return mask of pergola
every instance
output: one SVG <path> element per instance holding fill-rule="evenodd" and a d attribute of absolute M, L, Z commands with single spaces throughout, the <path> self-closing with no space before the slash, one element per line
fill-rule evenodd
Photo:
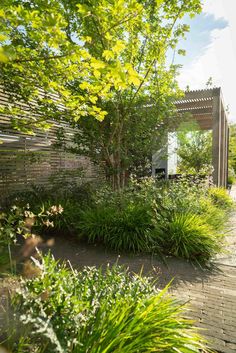
<path fill-rule="evenodd" d="M 229 129 L 226 112 L 223 100 L 221 88 L 211 88 L 213 89 L 198 90 L 185 92 L 185 97 L 175 103 L 179 113 L 191 113 L 194 120 L 195 118 L 201 130 L 212 130 L 212 163 L 214 168 L 213 175 L 213 181 L 215 185 L 226 187 L 227 183 L 228 169 L 228 156 L 229 134 Z"/>

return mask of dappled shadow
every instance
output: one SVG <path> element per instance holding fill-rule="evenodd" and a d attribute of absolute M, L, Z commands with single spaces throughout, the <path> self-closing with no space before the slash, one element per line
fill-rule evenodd
<path fill-rule="evenodd" d="M 16 249 L 14 254 L 18 263 L 22 263 L 35 253 L 36 247 L 45 254 L 49 249 L 56 259 L 64 261 L 69 260 L 72 265 L 78 269 L 87 266 L 94 266 L 98 267 L 117 264 L 121 265 L 127 268 L 132 272 L 145 275 L 151 276 L 158 279 L 158 287 L 163 287 L 172 281 L 172 289 L 180 285 L 197 283 L 203 286 L 219 274 L 221 270 L 216 266 L 211 263 L 206 266 L 202 266 L 199 264 L 190 262 L 172 257 L 168 257 L 146 254 L 138 254 L 118 253 L 107 249 L 101 245 L 86 244 L 71 236 L 61 235 L 60 236 L 50 237 L 48 236 L 31 238 L 20 241 L 20 246 Z"/>

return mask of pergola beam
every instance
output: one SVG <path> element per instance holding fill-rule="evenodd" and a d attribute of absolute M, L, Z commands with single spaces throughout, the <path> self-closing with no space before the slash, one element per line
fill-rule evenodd
<path fill-rule="evenodd" d="M 214 168 L 213 175 L 213 181 L 215 185 L 225 187 L 227 186 L 228 166 L 228 146 L 229 142 L 228 139 L 229 131 L 226 113 L 224 106 L 221 89 L 218 88 L 186 92 L 184 97 L 176 102 L 176 106 L 179 113 L 190 113 L 199 125 L 199 128 L 203 130 L 212 130 L 212 163 Z"/>

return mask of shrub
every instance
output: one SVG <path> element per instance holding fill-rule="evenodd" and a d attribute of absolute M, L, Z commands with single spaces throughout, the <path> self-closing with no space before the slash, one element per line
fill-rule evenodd
<path fill-rule="evenodd" d="M 220 236 L 216 235 L 224 228 L 228 212 L 215 204 L 210 196 L 205 180 L 187 180 L 186 178 L 165 184 L 156 182 L 152 179 L 146 178 L 141 181 L 132 180 L 131 184 L 121 192 L 113 192 L 109 189 L 101 190 L 96 194 L 95 201 L 96 207 L 89 208 L 81 212 L 77 228 L 80 233 L 92 242 L 100 241 L 109 247 L 118 251 L 147 252 L 159 251 L 188 259 L 206 261 L 220 249 Z"/>
<path fill-rule="evenodd" d="M 42 224 L 37 223 L 37 227 L 33 228 L 37 231 L 57 231 L 57 233 L 74 233 L 75 229 L 74 225 L 78 223 L 79 211 L 83 208 L 87 207 L 93 203 L 94 186 L 90 183 L 85 183 L 81 185 L 77 185 L 76 183 L 69 183 L 66 179 L 63 183 L 62 179 L 60 184 L 56 181 L 55 185 L 53 184 L 47 189 L 42 186 L 32 185 L 30 189 L 25 191 L 14 194 L 8 201 L 13 203 L 22 209 L 27 203 L 30 204 L 32 212 L 36 214 L 42 211 L 42 209 L 47 210 L 54 205 L 61 205 L 64 210 L 63 214 L 58 214 L 57 217 L 53 217 L 54 228 L 42 228 Z"/>
<path fill-rule="evenodd" d="M 230 187 L 231 186 L 235 183 L 235 176 L 229 175 L 227 181 L 227 183 Z"/>
<path fill-rule="evenodd" d="M 200 198 L 199 198 L 197 214 L 201 215 L 204 219 L 204 221 L 212 227 L 216 232 L 223 231 L 225 227 L 226 222 L 227 222 L 229 217 L 229 213 L 226 210 L 216 206 L 209 197 L 202 197 Z"/>
<path fill-rule="evenodd" d="M 210 187 L 212 188 L 209 188 L 208 193 L 213 203 L 217 206 L 224 209 L 228 209 L 232 208 L 234 203 L 232 199 L 228 194 L 225 188 Z"/>
<path fill-rule="evenodd" d="M 53 205 L 47 208 L 48 209 L 43 208 L 39 209 L 37 213 L 32 212 L 28 204 L 24 207 L 19 207 L 14 205 L 9 209 L 4 210 L 4 212 L 0 210 L 0 255 L 2 256 L 2 260 L 0 263 L 6 265 L 9 263 L 11 270 L 13 265 L 11 253 L 11 245 L 16 244 L 17 242 L 17 238 L 20 234 L 25 238 L 32 236 L 32 230 L 36 228 L 45 228 L 54 227 L 53 220 L 60 216 L 63 211 L 62 205 Z M 6 253 L 8 253 L 8 261 L 7 258 Z"/>
<path fill-rule="evenodd" d="M 74 353 L 124 353 L 173 352 L 197 353 L 200 349 L 204 348 L 201 340 L 191 322 L 182 317 L 183 305 L 166 295 L 166 290 L 160 291 L 156 288 L 151 279 L 128 274 L 119 267 L 106 268 L 103 274 L 99 269 L 86 267 L 80 272 L 58 264 L 48 255 L 38 264 L 42 272 L 40 277 L 22 282 L 22 289 L 13 302 L 13 311 L 15 315 L 15 321 L 9 319 L 9 323 L 15 323 L 15 329 L 9 327 L 8 347 L 14 352 L 18 352 L 19 342 L 24 346 L 24 352 L 49 353 L 53 352 Z"/>
<path fill-rule="evenodd" d="M 91 242 L 95 242 L 100 241 L 110 248 L 119 251 L 124 251 L 141 252 L 150 251 L 153 246 L 153 236 L 152 232 L 154 228 L 152 217 L 152 211 L 148 209 L 145 205 L 133 204 L 128 204 L 119 209 L 113 206 L 101 205 L 95 208 L 90 208 L 81 212 L 78 224 L 78 231 Z"/>
<path fill-rule="evenodd" d="M 160 245 L 163 252 L 172 255 L 183 258 L 203 261 L 207 260 L 220 250 L 220 236 L 205 222 L 201 216 L 189 213 L 175 213 L 177 212 L 165 215 L 160 221 L 156 228 L 157 243 Z"/>
<path fill-rule="evenodd" d="M 54 227 L 47 227 L 47 224 L 37 222 L 34 226 L 34 231 L 40 233 L 44 233 L 53 232 L 57 234 L 65 233 L 69 233 L 74 234 L 75 232 L 75 225 L 78 221 L 79 213 L 81 206 L 73 200 L 70 199 L 66 200 L 61 200 L 60 207 L 64 211 L 56 214 L 48 214 L 48 220 Z M 34 213 L 45 212 L 45 210 L 50 210 L 54 208 L 54 203 L 49 199 L 46 201 L 38 204 L 37 206 L 35 205 L 33 209 Z"/>
<path fill-rule="evenodd" d="M 200 211 L 199 202 L 199 197 L 205 198 L 206 191 L 207 189 L 205 181 L 200 179 L 196 179 L 195 181 L 189 180 L 185 177 L 183 177 L 179 180 L 175 180 L 171 182 L 165 187 L 161 189 L 161 193 L 162 197 L 160 206 L 164 206 L 166 208 L 170 211 L 175 212 L 183 212 L 181 213 L 190 212 L 197 213 Z"/>

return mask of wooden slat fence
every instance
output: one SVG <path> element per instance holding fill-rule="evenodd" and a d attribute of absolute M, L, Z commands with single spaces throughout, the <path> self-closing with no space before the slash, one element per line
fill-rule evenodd
<path fill-rule="evenodd" d="M 0 199 L 4 198 L 11 193 L 15 191 L 21 191 L 28 188 L 32 184 L 42 185 L 46 186 L 50 184 L 49 178 L 53 175 L 59 175 L 61 171 L 74 171 L 74 178 L 81 182 L 91 180 L 98 177 L 99 171 L 90 161 L 87 157 L 79 156 L 65 152 L 54 147 L 57 140 L 57 130 L 63 126 L 67 142 L 70 142 L 75 131 L 68 126 L 55 123 L 51 129 L 46 132 L 38 131 L 32 136 L 13 130 L 10 125 L 10 119 L 7 115 L 0 114 Z M 8 102 L 7 94 L 0 89 L 0 105 L 5 106 Z M 83 171 L 83 177 L 77 175 L 82 173 L 76 173 L 82 169 Z M 68 178 L 71 178 L 73 173 L 68 173 Z M 66 173 L 62 173 L 64 179 Z"/>

